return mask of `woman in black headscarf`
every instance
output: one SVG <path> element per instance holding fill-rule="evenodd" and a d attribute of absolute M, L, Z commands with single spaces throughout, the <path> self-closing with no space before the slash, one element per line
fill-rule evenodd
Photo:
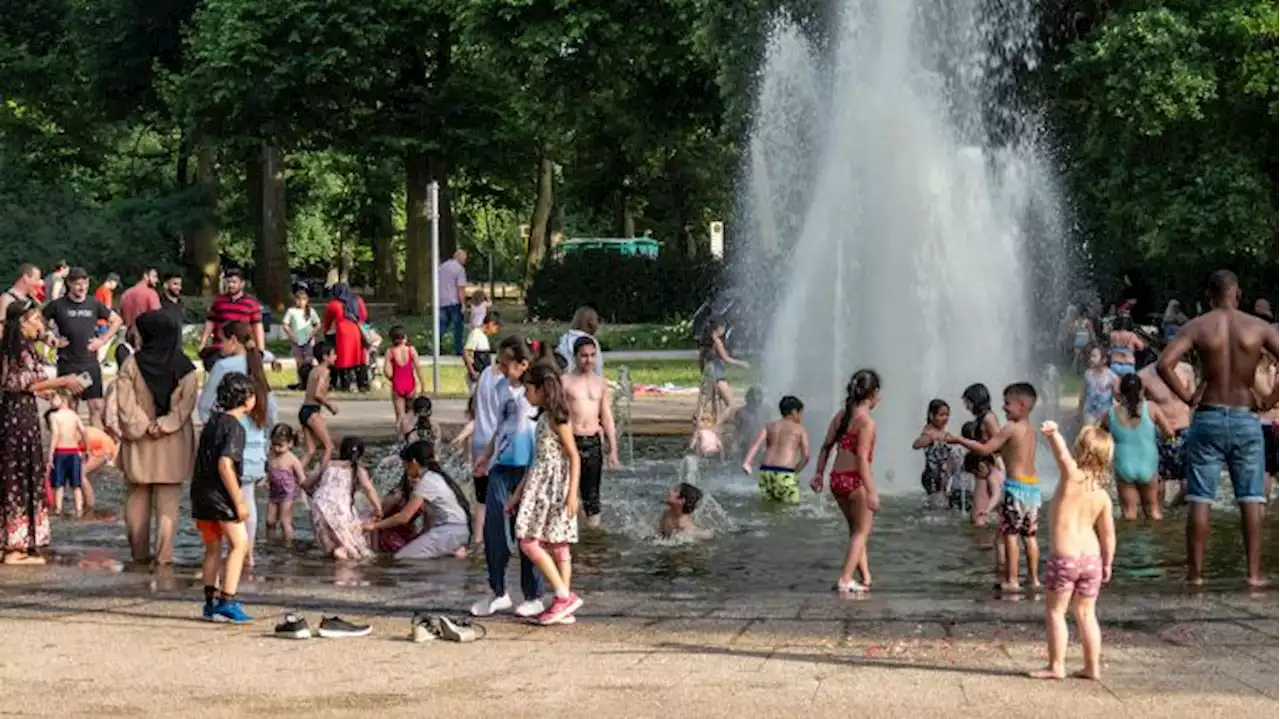
<path fill-rule="evenodd" d="M 172 563 L 173 539 L 178 522 L 182 485 L 191 476 L 195 451 L 195 436 L 192 416 L 199 392 L 194 364 L 184 354 L 181 345 L 181 328 L 172 316 L 161 311 L 152 311 L 139 316 L 135 324 L 142 346 L 121 365 L 116 391 L 119 421 L 122 437 L 118 463 L 128 485 L 125 516 L 129 542 L 135 562 L 150 561 L 150 533 L 153 510 L 158 517 L 155 559 L 158 564 Z"/>

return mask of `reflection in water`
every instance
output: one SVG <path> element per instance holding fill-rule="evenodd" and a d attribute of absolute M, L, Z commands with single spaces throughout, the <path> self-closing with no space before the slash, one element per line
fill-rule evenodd
<path fill-rule="evenodd" d="M 655 528 L 666 494 L 678 480 L 682 440 L 637 440 L 635 463 L 607 476 L 603 487 L 605 530 L 584 529 L 575 552 L 575 579 L 584 592 L 607 589 L 699 593 L 793 590 L 825 593 L 838 573 L 847 542 L 846 527 L 829 495 L 806 494 L 800 506 L 783 507 L 761 504 L 754 481 L 733 465 L 704 459 L 697 482 L 706 494 L 694 519 L 713 536 L 706 540 L 657 539 Z M 983 596 L 992 584 L 992 528 L 972 528 L 959 512 L 927 510 L 922 496 L 885 496 L 871 537 L 870 556 L 878 587 L 891 592 Z M 254 579 L 274 586 L 329 584 L 344 586 L 428 585 L 478 593 L 484 585 L 484 558 L 407 563 L 383 557 L 361 565 L 339 564 L 321 556 L 311 539 L 309 515 L 304 507 L 295 509 L 299 541 L 295 549 L 260 542 Z M 1184 516 L 1179 510 L 1163 522 L 1119 522 L 1114 588 L 1173 589 L 1180 587 L 1184 557 Z M 128 550 L 122 523 L 57 521 L 53 529 L 60 563 L 95 569 L 142 571 L 128 565 Z M 1244 578 L 1239 513 L 1227 508 L 1216 512 L 1208 550 L 1208 579 L 1234 586 Z M 167 588 L 196 576 L 203 552 L 194 524 L 184 518 L 177 542 L 177 569 L 154 580 Z M 399 481 L 399 462 L 378 462 L 391 448 L 371 448 L 375 482 L 383 492 Z M 1273 518 L 1265 522 L 1264 568 L 1277 565 L 1277 525 Z M 100 481 L 100 503 L 117 507 L 123 495 L 118 481 Z M 450 456 L 446 466 L 470 487 L 459 457 Z M 1041 525 L 1042 551 L 1047 557 L 1047 530 Z"/>

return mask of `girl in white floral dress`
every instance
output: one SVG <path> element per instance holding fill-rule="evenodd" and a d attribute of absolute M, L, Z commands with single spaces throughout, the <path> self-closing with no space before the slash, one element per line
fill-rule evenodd
<path fill-rule="evenodd" d="M 578 540 L 579 483 L 580 461 L 569 420 L 568 406 L 558 368 L 550 363 L 538 362 L 523 375 L 527 402 L 540 409 L 535 436 L 535 454 L 533 463 L 509 500 L 508 511 L 519 505 L 515 528 L 521 551 L 534 563 L 555 591 L 555 599 L 551 606 L 534 620 L 540 625 L 567 624 L 573 622 L 573 614 L 582 606 L 582 600 L 570 588 L 572 571 L 569 545 Z"/>

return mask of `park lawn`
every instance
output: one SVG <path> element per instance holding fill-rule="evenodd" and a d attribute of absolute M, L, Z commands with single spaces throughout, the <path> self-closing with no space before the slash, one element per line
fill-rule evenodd
<path fill-rule="evenodd" d="M 697 387 L 702 377 L 695 360 L 650 360 L 621 364 L 606 365 L 606 377 L 612 381 L 617 381 L 619 368 L 625 366 L 629 368 L 633 385 L 673 385 L 679 387 Z M 459 365 L 441 365 L 440 370 L 440 386 L 438 394 L 449 396 L 466 397 L 465 369 Z M 281 372 L 268 371 L 268 380 L 273 389 L 283 396 L 300 395 L 299 391 L 286 389 L 296 381 L 296 374 L 291 368 Z M 749 370 L 728 367 L 726 374 L 730 382 L 740 393 L 754 379 Z M 429 392 L 431 388 L 432 371 L 429 365 L 420 368 L 421 387 Z M 358 396 L 370 399 L 389 399 L 389 388 L 384 378 L 382 389 Z"/>

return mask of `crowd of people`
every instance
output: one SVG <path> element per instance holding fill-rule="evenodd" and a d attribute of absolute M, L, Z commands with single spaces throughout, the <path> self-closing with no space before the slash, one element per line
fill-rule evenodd
<path fill-rule="evenodd" d="M 601 525 L 601 473 L 618 463 L 618 441 L 594 308 L 582 306 L 556 346 L 509 335 L 493 346 L 503 321 L 482 292 L 464 293 L 465 274 L 442 267 L 441 300 L 457 300 L 441 324 L 462 320 L 469 328 L 461 347 L 469 385 L 468 424 L 452 441 L 467 452 L 473 492 L 467 493 L 439 464 L 442 435 L 419 379 L 417 354 L 404 327 L 392 328 L 382 371 L 389 380 L 403 478 L 386 496 L 379 496 L 367 467 L 365 442 L 357 435 L 334 439 L 324 417 L 340 411 L 329 391 L 368 387 L 373 342 L 363 301 L 342 284 L 334 286 L 322 317 L 301 292 L 282 320 L 305 394 L 295 425 L 282 417 L 267 378 L 263 310 L 236 269 L 226 272 L 224 293 L 213 300 L 197 344 L 206 382 L 183 350 L 181 280 L 148 270 L 111 307 L 118 278 L 109 276 L 92 296 L 84 270 L 60 265 L 45 284 L 38 268 L 26 266 L 0 302 L 4 324 L 0 340 L 0 460 L 5 564 L 37 563 L 50 539 L 49 514 L 60 512 L 68 488 L 78 515 L 93 512 L 91 474 L 106 462 L 115 461 L 127 486 L 123 517 L 134 561 L 171 563 L 182 489 L 190 479 L 191 515 L 205 544 L 203 617 L 234 622 L 252 621 L 237 598 L 239 578 L 254 562 L 259 486 L 267 487 L 266 537 L 292 542 L 295 505 L 306 495 L 317 547 L 335 560 L 359 560 L 383 551 L 403 560 L 466 556 L 471 547 L 484 553 L 490 593 L 469 608 L 476 617 L 509 610 L 544 625 L 571 624 L 583 600 L 574 592 L 571 545 L 577 541 L 579 514 L 590 527 Z M 1102 345 L 1091 334 L 1080 406 L 1082 428 L 1071 449 L 1053 421 L 1033 428 L 1030 417 L 1039 398 L 1034 385 L 1022 381 L 1004 388 L 1002 425 L 986 386 L 974 383 L 961 395 L 972 419 L 952 435 L 948 403 L 932 400 L 915 447 L 925 455 L 921 482 L 932 504 L 966 510 L 975 526 L 997 519 L 996 564 L 1002 592 L 1021 592 L 1020 553 L 1033 591 L 1042 589 L 1037 534 L 1042 501 L 1036 461 L 1039 434 L 1045 437 L 1061 473 L 1048 519 L 1053 542 L 1044 577 L 1051 660 L 1042 676 L 1061 676 L 1066 610 L 1073 602 L 1086 650 L 1085 675 L 1098 675 L 1095 599 L 1109 576 L 1116 546 L 1108 485 L 1115 478 L 1123 519 L 1162 517 L 1164 481 L 1188 501 L 1188 580 L 1201 583 L 1210 512 L 1224 463 L 1243 513 L 1248 583 L 1261 584 L 1260 543 L 1265 474 L 1275 474 L 1276 327 L 1237 310 L 1240 291 L 1234 276 L 1222 271 L 1209 279 L 1210 310 L 1181 323 L 1154 364 L 1138 369 L 1143 340 L 1120 314 Z M 777 420 L 765 421 L 761 392 L 753 388 L 737 408 L 725 367 L 748 365 L 726 349 L 723 325 L 712 320 L 701 343 L 702 384 L 689 447 L 693 456 L 726 455 L 722 432 L 733 426 L 744 471 L 756 475 L 762 499 L 791 505 L 801 501 L 800 475 L 812 456 L 800 397 L 782 397 Z M 811 491 L 831 490 L 850 535 L 836 590 L 859 594 L 872 585 L 868 547 L 879 502 L 874 465 L 881 377 L 870 368 L 856 371 L 816 453 Z M 683 482 L 668 495 L 658 529 L 664 535 L 698 531 L 692 517 L 703 492 Z M 513 603 L 505 583 L 517 549 L 523 602 Z M 114 345 L 117 378 L 105 388 L 98 353 Z M 47 446 L 43 441 L 35 397 L 49 398 Z M 40 346 L 54 350 L 55 379 L 46 376 Z M 88 425 L 75 412 L 80 399 L 88 404 Z M 549 605 L 542 600 L 544 581 L 554 593 Z M 363 496 L 370 511 L 357 512 L 356 496 Z M 1186 358 L 1194 350 L 1200 377 Z"/>

